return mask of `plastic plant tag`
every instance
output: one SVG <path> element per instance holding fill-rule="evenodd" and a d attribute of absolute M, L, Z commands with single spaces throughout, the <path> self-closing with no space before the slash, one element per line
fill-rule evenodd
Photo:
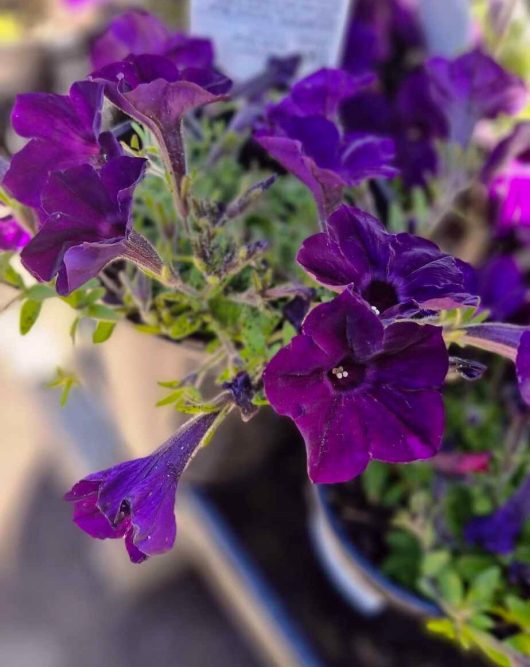
<path fill-rule="evenodd" d="M 354 0 L 191 0 L 190 15 L 191 33 L 215 39 L 218 61 L 226 73 L 236 80 L 244 80 L 260 73 L 269 57 L 299 54 L 303 57 L 299 74 L 303 75 L 322 67 L 336 66 L 340 58 L 349 12 Z"/>

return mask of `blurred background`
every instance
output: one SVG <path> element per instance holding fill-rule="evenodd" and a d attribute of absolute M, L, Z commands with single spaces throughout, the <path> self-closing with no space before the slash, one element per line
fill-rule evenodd
<path fill-rule="evenodd" d="M 93 541 L 70 522 L 70 507 L 61 500 L 65 490 L 86 473 L 152 450 L 174 430 L 179 419 L 170 411 L 153 407 L 161 395 L 156 381 L 180 378 L 194 365 L 194 350 L 177 351 L 175 347 L 119 327 L 110 341 L 101 347 L 80 344 L 73 348 L 69 333 L 73 312 L 64 304 L 47 302 L 38 325 L 25 338 L 19 337 L 17 308 L 0 311 L 0 665 L 4 667 L 137 667 L 149 661 L 159 667 L 178 667 L 357 665 L 366 666 L 470 664 L 446 646 L 426 640 L 415 621 L 390 611 L 371 619 L 356 615 L 330 586 L 312 550 L 308 532 L 308 505 L 303 447 L 292 430 L 265 415 L 266 429 L 261 422 L 240 432 L 234 423 L 211 455 L 199 455 L 177 502 L 179 534 L 175 550 L 140 567 L 130 564 L 120 543 Z M 72 82 L 88 74 L 87 45 L 112 15 L 129 6 L 141 6 L 159 14 L 175 27 L 186 27 L 194 11 L 182 0 L 154 0 L 147 2 L 71 0 L 0 0 L 0 151 L 7 156 L 22 146 L 9 127 L 9 116 L 15 94 L 29 90 L 66 92 Z M 84 384 L 74 388 L 67 406 L 61 409 L 57 393 L 46 387 L 59 367 L 76 369 Z M 346 24 L 347 2 L 339 2 L 342 23 Z M 230 445 L 238 443 L 238 461 L 230 459 Z M 340 37 L 327 58 L 340 53 Z M 0 291 L 0 310 L 10 294 Z M 463 37 L 468 27 L 459 23 Z"/>

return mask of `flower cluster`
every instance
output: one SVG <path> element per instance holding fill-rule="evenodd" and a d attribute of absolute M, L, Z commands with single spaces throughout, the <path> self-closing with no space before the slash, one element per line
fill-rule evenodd
<path fill-rule="evenodd" d="M 185 378 L 161 383 L 170 393 L 159 402 L 194 416 L 154 453 L 84 477 L 68 494 L 77 526 L 95 538 L 123 538 L 131 561 L 139 562 L 170 549 L 177 534 L 174 507 L 177 485 L 189 461 L 232 409 L 250 421 L 264 404 L 294 421 L 305 442 L 310 480 L 320 483 L 366 484 L 368 499 L 388 482 L 387 508 L 399 503 L 394 522 L 420 540 L 422 549 L 438 548 L 425 570 L 450 560 L 441 547 L 513 557 L 526 527 L 530 460 L 521 445 L 527 432 L 530 397 L 530 311 L 528 263 L 530 124 L 524 120 L 507 128 L 495 119 L 517 114 L 527 96 L 524 81 L 494 60 L 479 38 L 453 58 L 429 55 L 417 13 L 401 0 L 357 1 L 342 68 L 323 68 L 291 84 L 299 58 L 270 58 L 262 75 L 238 84 L 227 104 L 231 83 L 216 66 L 211 41 L 174 32 L 144 11 L 132 10 L 114 19 L 92 45 L 92 73 L 64 95 L 37 93 L 19 95 L 13 109 L 13 127 L 28 143 L 1 169 L 0 282 L 20 291 L 22 333 L 32 328 L 44 300 L 56 293 L 77 312 L 72 336 L 81 317 L 95 321 L 93 342 L 105 342 L 120 318 L 148 333 L 178 342 L 192 338 L 203 346 L 205 359 Z M 482 490 L 496 489 L 495 499 L 477 495 L 454 500 L 472 477 Z M 48 286 L 31 286 L 12 258 L 18 257 L 32 277 Z M 445 506 L 460 505 L 461 513 L 447 522 L 440 515 Z M 510 564 L 524 574 L 525 561 L 518 552 Z M 208 399 L 212 375 L 220 393 Z M 464 398 L 474 391 L 470 414 Z M 416 466 L 386 466 L 420 461 Z M 469 618 L 457 609 L 455 619 Z"/>

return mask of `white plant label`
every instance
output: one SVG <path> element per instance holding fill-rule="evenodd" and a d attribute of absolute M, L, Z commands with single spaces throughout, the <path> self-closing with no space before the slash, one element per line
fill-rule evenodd
<path fill-rule="evenodd" d="M 324 66 L 331 67 L 339 64 L 347 22 L 352 2 L 348 0 L 191 0 L 190 15 L 190 28 L 193 35 L 209 37 L 214 40 L 218 63 L 227 74 L 236 80 L 241 81 L 261 72 L 269 56 L 285 56 L 297 53 L 303 57 L 299 73 L 303 75 Z"/>

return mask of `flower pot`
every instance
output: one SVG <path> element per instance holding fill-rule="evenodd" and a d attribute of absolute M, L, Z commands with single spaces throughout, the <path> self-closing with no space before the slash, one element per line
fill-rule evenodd
<path fill-rule="evenodd" d="M 329 502 L 330 487 L 323 485 L 315 485 L 312 490 L 312 507 L 310 529 L 312 540 L 321 563 L 331 581 L 346 600 L 359 612 L 367 616 L 377 614 L 387 607 L 392 606 L 408 614 L 419 617 L 438 617 L 442 615 L 440 609 L 433 603 L 404 588 L 390 579 L 358 549 L 342 520 Z"/>

